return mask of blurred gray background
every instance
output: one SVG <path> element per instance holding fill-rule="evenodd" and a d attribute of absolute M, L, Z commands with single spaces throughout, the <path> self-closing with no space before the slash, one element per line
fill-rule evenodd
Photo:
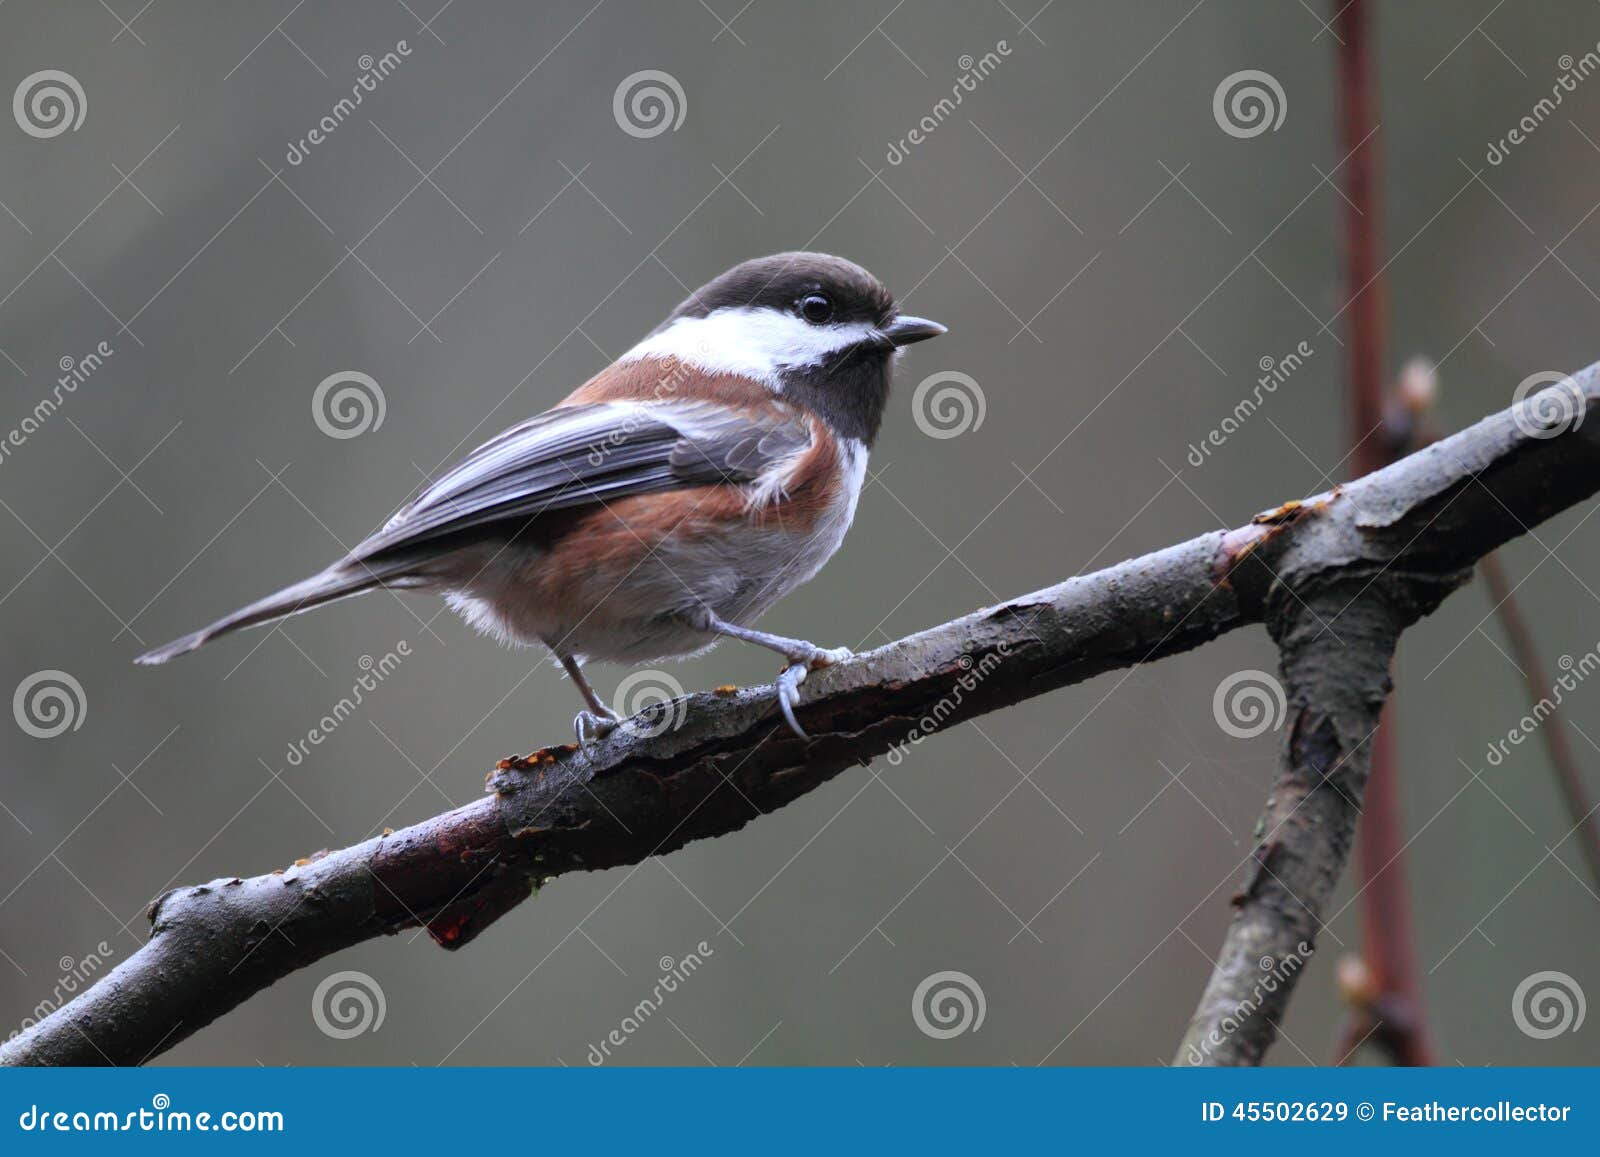
<path fill-rule="evenodd" d="M 41 138 L 0 117 L 0 431 L 20 431 L 71 360 L 107 343 L 113 354 L 0 458 L 0 693 L 57 670 L 83 688 L 62 734 L 38 739 L 11 717 L 0 730 L 0 1013 L 7 1033 L 92 955 L 120 962 L 144 940 L 146 903 L 168 885 L 264 871 L 472 799 L 496 757 L 566 738 L 577 696 L 540 656 L 479 639 L 437 602 L 376 595 L 228 641 L 163 669 L 135 669 L 133 655 L 331 562 L 452 457 L 556 400 L 635 341 L 691 288 L 745 257 L 801 246 L 848 254 L 952 333 L 908 353 L 853 534 L 829 568 L 765 619 L 770 629 L 861 648 L 1224 524 L 1347 476 L 1339 209 L 1329 6 L 1318 3 L 837 3 L 422 0 L 290 4 L 12 0 L 0 9 L 0 89 L 61 69 L 85 94 L 81 127 Z M 1276 666 L 1265 634 L 1252 629 L 1182 657 L 1053 694 L 919 745 L 902 764 L 855 772 L 737 834 L 623 871 L 564 877 L 456 955 L 412 932 L 351 950 L 283 981 L 166 1057 L 181 1063 L 586 1063 L 586 1053 L 651 992 L 663 963 L 708 944 L 704 965 L 613 1057 L 625 1064 L 1153 1064 L 1170 1056 L 1210 970 L 1280 737 L 1232 738 L 1213 719 L 1212 692 L 1232 672 Z M 1452 430 L 1506 404 L 1519 380 L 1600 358 L 1600 78 L 1585 82 L 1496 166 L 1485 155 L 1600 37 L 1593 3 L 1494 4 L 1385 4 L 1377 27 L 1392 369 L 1414 354 L 1441 361 L 1440 421 Z M 1484 755 L 1529 706 L 1480 583 L 1405 636 L 1397 664 L 1399 739 L 1421 962 L 1443 1061 L 1470 1064 L 1593 1062 L 1595 1027 L 1536 1041 L 1513 1024 L 1512 991 L 1531 972 L 1560 969 L 1598 995 L 1595 900 L 1537 742 L 1492 768 Z M 1504 551 L 1549 663 L 1596 647 L 1598 531 L 1586 506 Z M 1332 965 L 1361 938 L 1348 880 L 1271 1060 L 1324 1063 L 1340 1016 Z M 342 1040 L 320 1032 L 311 1007 L 319 981 L 345 968 L 366 973 L 385 995 L 382 1027 Z M 982 1029 L 933 1040 L 911 1016 L 918 982 L 945 969 L 970 975 L 987 1000 Z M 1268 71 L 1284 90 L 1283 125 L 1249 138 L 1224 133 L 1212 111 L 1218 84 L 1246 68 Z M 912 415 L 912 388 L 939 370 L 972 376 L 985 418 L 955 438 L 928 437 Z M 345 370 L 371 375 L 384 396 L 384 419 L 353 438 L 323 434 L 312 406 L 318 383 Z M 1199 468 L 1188 457 L 1274 360 L 1306 341 L 1314 355 Z M 654 134 L 613 114 L 618 86 L 645 69 L 670 74 L 682 124 Z M 287 751 L 402 639 L 412 654 L 303 762 Z M 689 689 L 771 679 L 768 654 L 732 645 L 669 671 Z M 410 54 L 298 165 L 286 155 L 402 39 Z M 1001 40 L 1008 54 L 896 165 L 886 155 Z M 1598 738 L 1597 687 L 1570 697 L 1571 721 Z M 1576 740 L 1595 789 L 1600 749 Z M 607 696 L 627 672 L 595 669 Z"/>

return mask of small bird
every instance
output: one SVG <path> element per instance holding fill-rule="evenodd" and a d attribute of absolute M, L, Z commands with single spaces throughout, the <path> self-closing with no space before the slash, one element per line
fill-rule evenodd
<path fill-rule="evenodd" d="M 751 624 L 783 596 L 812 577 L 837 550 L 855 515 L 869 452 L 883 420 L 894 362 L 901 347 L 946 333 L 937 322 L 899 313 L 885 285 L 855 263 L 822 253 L 789 252 L 743 262 L 691 294 L 656 329 L 555 407 L 499 434 L 431 483 L 378 530 L 325 570 L 230 614 L 212 625 L 137 657 L 140 664 L 159 664 L 232 631 L 272 621 L 377 588 L 436 593 L 478 630 L 516 644 L 542 644 L 558 659 L 587 704 L 573 725 L 584 750 L 621 722 L 584 677 L 585 662 L 641 663 L 696 654 L 727 636 L 774 650 L 787 664 L 777 681 L 779 707 L 791 730 L 805 738 L 794 711 L 807 672 L 845 660 L 851 652 L 756 630 Z"/>

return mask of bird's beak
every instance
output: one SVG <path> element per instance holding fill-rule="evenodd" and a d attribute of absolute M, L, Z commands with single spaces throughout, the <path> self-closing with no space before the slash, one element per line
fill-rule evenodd
<path fill-rule="evenodd" d="M 910 315 L 899 315 L 882 332 L 894 347 L 900 347 L 918 342 L 947 333 L 947 327 L 935 321 Z"/>

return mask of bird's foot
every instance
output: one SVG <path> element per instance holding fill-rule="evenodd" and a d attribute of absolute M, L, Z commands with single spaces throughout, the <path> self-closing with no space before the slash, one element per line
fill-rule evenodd
<path fill-rule="evenodd" d="M 597 711 L 583 710 L 576 715 L 573 722 L 574 732 L 579 746 L 585 756 L 590 756 L 593 746 L 617 728 L 621 722 L 620 717 L 608 709 Z"/>
<path fill-rule="evenodd" d="M 780 710 L 789 728 L 802 740 L 808 740 L 809 736 L 798 723 L 793 710 L 799 701 L 799 688 L 811 670 L 824 668 L 845 661 L 854 654 L 849 648 L 814 648 L 802 655 L 788 656 L 790 664 L 779 676 L 776 682 Z"/>

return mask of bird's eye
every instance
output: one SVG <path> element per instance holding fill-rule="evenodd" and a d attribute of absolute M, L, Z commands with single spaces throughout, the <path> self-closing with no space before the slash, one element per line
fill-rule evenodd
<path fill-rule="evenodd" d="M 822 325 L 829 321 L 833 313 L 833 307 L 831 302 L 827 297 L 820 294 L 814 294 L 804 297 L 799 304 L 799 311 L 804 320 L 813 325 Z"/>

